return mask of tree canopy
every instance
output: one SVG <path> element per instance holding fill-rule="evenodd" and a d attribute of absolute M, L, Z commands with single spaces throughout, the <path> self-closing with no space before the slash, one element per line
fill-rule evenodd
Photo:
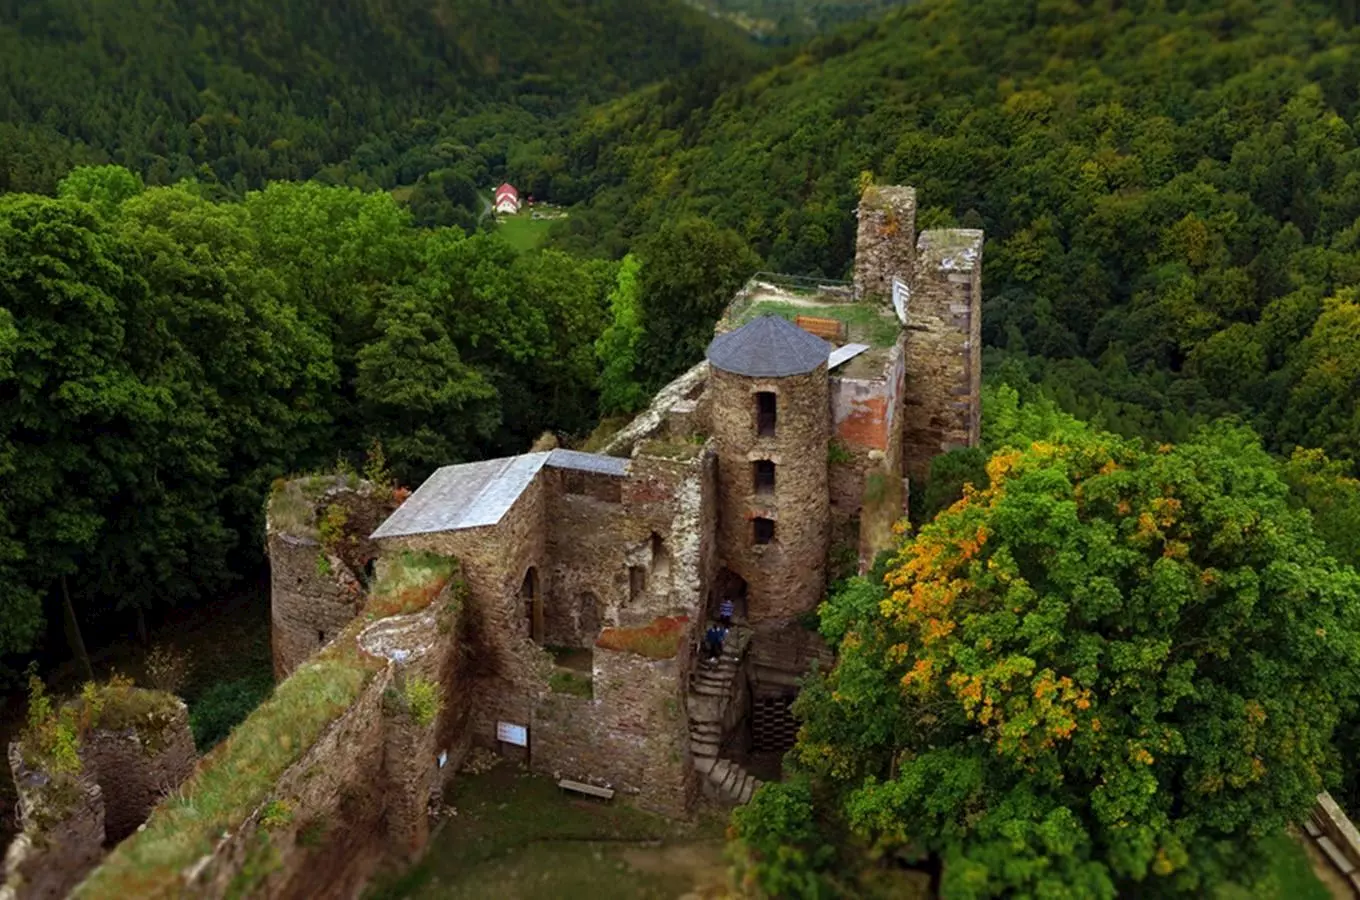
<path fill-rule="evenodd" d="M 1221 883 L 1261 878 L 1256 843 L 1304 817 L 1318 791 L 1339 781 L 1333 730 L 1355 695 L 1351 677 L 1360 655 L 1360 575 L 1331 556 L 1274 460 L 1249 430 L 1221 424 L 1180 445 L 1149 449 L 1104 433 L 1072 432 L 999 450 L 987 461 L 987 478 L 900 547 L 881 585 L 861 577 L 845 586 L 821 608 L 821 631 L 839 652 L 835 669 L 812 679 L 795 705 L 804 723 L 790 760 L 797 775 L 791 787 L 778 785 L 735 818 L 751 884 L 774 896 L 790 883 L 808 884 L 810 897 L 856 865 L 832 867 L 838 845 L 867 859 L 932 858 L 942 865 L 944 896 L 1115 896 L 1122 892 L 1202 894 Z"/>

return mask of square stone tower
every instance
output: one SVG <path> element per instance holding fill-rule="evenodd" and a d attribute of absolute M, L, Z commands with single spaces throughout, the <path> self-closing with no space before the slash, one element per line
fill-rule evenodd
<path fill-rule="evenodd" d="M 854 278 L 854 295 L 859 302 L 875 302 L 892 307 L 904 327 L 901 342 L 905 357 L 905 382 L 903 394 L 903 471 L 916 480 L 927 476 L 932 457 L 955 448 L 976 445 L 979 439 L 981 360 L 981 272 L 983 233 L 977 230 L 947 229 L 915 233 L 916 193 L 908 186 L 872 186 L 865 190 L 860 202 Z"/>

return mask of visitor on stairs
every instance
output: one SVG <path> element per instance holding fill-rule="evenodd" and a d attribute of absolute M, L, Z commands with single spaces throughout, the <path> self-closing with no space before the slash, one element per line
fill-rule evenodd
<path fill-rule="evenodd" d="M 734 605 L 730 599 L 725 599 L 721 601 L 719 609 L 719 618 L 724 629 L 731 627 L 734 610 Z"/>
<path fill-rule="evenodd" d="M 723 643 L 727 633 L 727 629 L 713 624 L 707 629 L 704 646 L 705 658 L 710 662 L 714 662 L 721 656 Z"/>

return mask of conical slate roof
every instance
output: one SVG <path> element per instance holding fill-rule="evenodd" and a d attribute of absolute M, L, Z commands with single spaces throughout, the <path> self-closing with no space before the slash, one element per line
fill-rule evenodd
<path fill-rule="evenodd" d="M 780 377 L 807 373 L 827 363 L 832 348 L 830 344 L 781 317 L 763 315 L 735 330 L 718 336 L 708 346 L 707 357 L 711 365 L 724 371 L 751 377 Z"/>

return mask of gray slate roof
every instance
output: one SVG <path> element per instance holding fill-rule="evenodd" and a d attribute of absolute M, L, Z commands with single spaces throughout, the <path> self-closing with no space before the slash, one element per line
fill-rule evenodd
<path fill-rule="evenodd" d="M 870 349 L 870 345 L 851 343 L 836 349 L 832 352 L 828 361 L 828 369 L 834 369 Z"/>
<path fill-rule="evenodd" d="M 807 373 L 827 363 L 832 348 L 830 344 L 781 317 L 768 315 L 758 317 L 738 329 L 715 337 L 708 347 L 707 356 L 712 366 L 731 373 L 753 377 L 780 377 Z"/>
<path fill-rule="evenodd" d="M 627 475 L 629 460 L 561 449 L 444 467 L 431 475 L 370 537 L 376 539 L 477 528 L 497 524 L 523 493 L 544 466 L 571 469 L 615 476 Z"/>

